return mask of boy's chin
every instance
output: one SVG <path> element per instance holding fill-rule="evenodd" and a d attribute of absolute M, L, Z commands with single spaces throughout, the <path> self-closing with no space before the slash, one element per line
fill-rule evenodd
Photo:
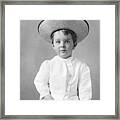
<path fill-rule="evenodd" d="M 73 55 L 60 55 L 58 56 L 64 59 L 66 59 L 72 56 Z"/>

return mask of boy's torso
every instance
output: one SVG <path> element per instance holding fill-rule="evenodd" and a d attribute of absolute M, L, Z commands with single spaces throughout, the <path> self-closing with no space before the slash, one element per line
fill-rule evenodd
<path fill-rule="evenodd" d="M 78 98 L 77 85 L 78 87 L 80 72 L 80 67 L 82 63 L 76 59 L 74 58 L 63 59 L 58 56 L 55 56 L 54 58 L 49 61 L 50 73 L 49 77 L 50 75 L 49 82 L 51 95 L 55 98 L 54 99 L 62 100 L 64 99 L 68 100 L 75 99 L 77 100 Z"/>

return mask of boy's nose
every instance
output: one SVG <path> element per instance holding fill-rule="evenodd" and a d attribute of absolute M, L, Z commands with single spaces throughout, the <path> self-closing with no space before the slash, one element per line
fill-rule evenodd
<path fill-rule="evenodd" d="M 63 47 L 65 47 L 65 43 L 63 42 L 61 42 L 60 46 Z"/>

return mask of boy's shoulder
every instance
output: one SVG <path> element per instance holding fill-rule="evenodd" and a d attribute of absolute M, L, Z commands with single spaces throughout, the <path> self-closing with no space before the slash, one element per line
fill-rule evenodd
<path fill-rule="evenodd" d="M 51 63 L 53 63 L 61 61 L 60 57 L 58 57 L 57 55 L 55 56 L 51 59 L 48 61 Z"/>
<path fill-rule="evenodd" d="M 78 66 L 79 64 L 79 67 L 88 67 L 88 64 L 86 62 L 79 60 L 81 59 L 75 58 L 74 61 Z"/>
<path fill-rule="evenodd" d="M 41 63 L 41 67 L 43 67 L 44 65 L 44 67 L 49 65 L 49 60 L 45 60 Z"/>
<path fill-rule="evenodd" d="M 56 61 L 57 61 L 57 56 L 52 57 L 54 58 L 44 60 L 42 63 L 44 65 L 48 64 L 46 65 L 48 65 Z"/>
<path fill-rule="evenodd" d="M 84 62 L 77 58 L 74 58 L 73 61 L 75 63 L 80 65 L 85 63 Z"/>

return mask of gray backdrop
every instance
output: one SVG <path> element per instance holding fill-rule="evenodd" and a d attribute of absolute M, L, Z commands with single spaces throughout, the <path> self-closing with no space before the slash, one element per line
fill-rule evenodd
<path fill-rule="evenodd" d="M 41 20 L 21 20 L 20 23 L 20 99 L 23 100 L 35 100 L 39 99 L 39 94 L 36 89 L 34 85 L 34 79 L 37 73 L 42 62 L 46 59 L 51 59 L 55 54 L 55 53 L 52 48 L 52 45 L 44 40 L 41 40 L 37 31 L 37 27 L 40 21 Z M 100 98 L 100 21 L 98 20 L 88 20 L 88 21 L 90 28 L 89 34 L 83 41 L 78 44 L 73 53 L 75 57 L 79 58 L 81 61 L 86 62 L 89 66 L 91 70 L 92 83 L 93 97 L 92 99 L 95 100 L 99 100 Z"/>

